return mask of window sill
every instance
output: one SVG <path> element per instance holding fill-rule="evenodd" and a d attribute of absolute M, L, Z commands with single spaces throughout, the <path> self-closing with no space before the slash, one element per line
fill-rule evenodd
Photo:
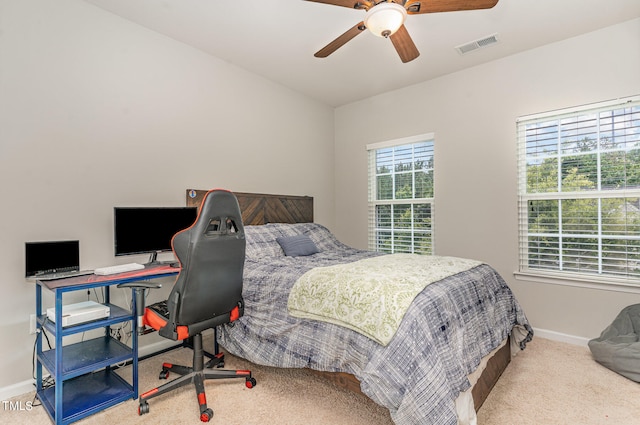
<path fill-rule="evenodd" d="M 566 276 L 559 276 L 554 273 L 547 273 L 536 271 L 528 271 L 524 272 L 514 272 L 514 276 L 517 280 L 524 281 L 547 284 L 552 284 L 592 289 L 628 293 L 640 294 L 640 282 L 635 284 L 623 279 L 605 278 L 596 278 L 586 275 L 570 274 Z"/>

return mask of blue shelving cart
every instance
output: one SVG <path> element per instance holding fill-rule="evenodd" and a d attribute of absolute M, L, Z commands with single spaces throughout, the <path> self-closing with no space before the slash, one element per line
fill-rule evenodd
<path fill-rule="evenodd" d="M 36 325 L 37 329 L 36 346 L 36 393 L 44 408 L 56 425 L 69 424 L 127 400 L 138 398 L 138 336 L 136 330 L 136 301 L 132 291 L 131 311 L 110 303 L 110 286 L 129 282 L 152 279 L 177 274 L 178 270 L 165 266 L 156 265 L 137 271 L 108 276 L 91 275 L 48 281 L 36 281 Z M 63 294 L 75 291 L 89 291 L 95 288 L 104 288 L 104 304 L 110 306 L 110 315 L 102 319 L 66 327 L 62 326 Z M 111 326 L 131 321 L 131 347 L 111 337 Z M 50 321 L 43 312 L 42 289 L 53 291 L 55 299 L 55 322 Z M 104 335 L 64 346 L 63 337 L 104 328 Z M 115 372 L 114 366 L 129 361 L 132 367 L 126 378 Z M 55 345 L 52 349 L 43 350 L 43 331 L 54 337 Z M 43 367 L 54 380 L 54 385 L 45 387 L 43 383 Z"/>

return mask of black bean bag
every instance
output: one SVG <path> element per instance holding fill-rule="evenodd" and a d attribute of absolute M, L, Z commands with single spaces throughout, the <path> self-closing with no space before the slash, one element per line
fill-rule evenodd
<path fill-rule="evenodd" d="M 624 308 L 610 325 L 601 333 L 600 337 L 593 339 L 588 342 L 589 347 L 595 360 L 610 369 L 636 382 L 640 382 L 640 304 L 636 304 Z"/>

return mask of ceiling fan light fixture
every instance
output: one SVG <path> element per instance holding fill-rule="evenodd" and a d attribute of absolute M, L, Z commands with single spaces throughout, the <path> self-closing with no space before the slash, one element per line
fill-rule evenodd
<path fill-rule="evenodd" d="M 395 33 L 403 24 L 407 15 L 407 13 L 404 7 L 398 4 L 391 2 L 385 2 L 377 5 L 368 10 L 364 19 L 365 26 L 375 35 L 381 37 L 386 38 Z"/>

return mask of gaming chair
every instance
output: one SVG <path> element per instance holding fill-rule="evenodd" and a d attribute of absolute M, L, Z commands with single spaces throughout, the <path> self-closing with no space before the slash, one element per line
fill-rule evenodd
<path fill-rule="evenodd" d="M 174 286 L 167 300 L 144 308 L 142 329 L 149 326 L 158 331 L 161 336 L 173 340 L 191 340 L 193 348 L 193 364 L 189 367 L 164 363 L 159 379 L 166 379 L 171 371 L 183 376 L 140 395 L 138 414 L 142 415 L 149 412 L 148 400 L 193 382 L 197 393 L 201 421 L 208 422 L 213 415 L 213 410 L 207 407 L 204 381 L 210 379 L 245 378 L 245 384 L 249 389 L 256 385 L 256 381 L 248 370 L 208 369 L 214 366 L 221 367 L 225 364 L 223 354 L 219 353 L 215 332 L 215 326 L 235 321 L 243 315 L 244 309 L 242 294 L 245 253 L 244 229 L 237 199 L 231 192 L 214 188 L 205 195 L 197 218 L 192 226 L 176 234 L 172 241 L 172 248 L 181 268 Z M 201 331 L 214 328 L 215 354 L 205 370 Z M 132 282 L 119 287 L 136 287 L 137 304 L 142 306 L 143 298 L 140 294 L 149 285 Z"/>

